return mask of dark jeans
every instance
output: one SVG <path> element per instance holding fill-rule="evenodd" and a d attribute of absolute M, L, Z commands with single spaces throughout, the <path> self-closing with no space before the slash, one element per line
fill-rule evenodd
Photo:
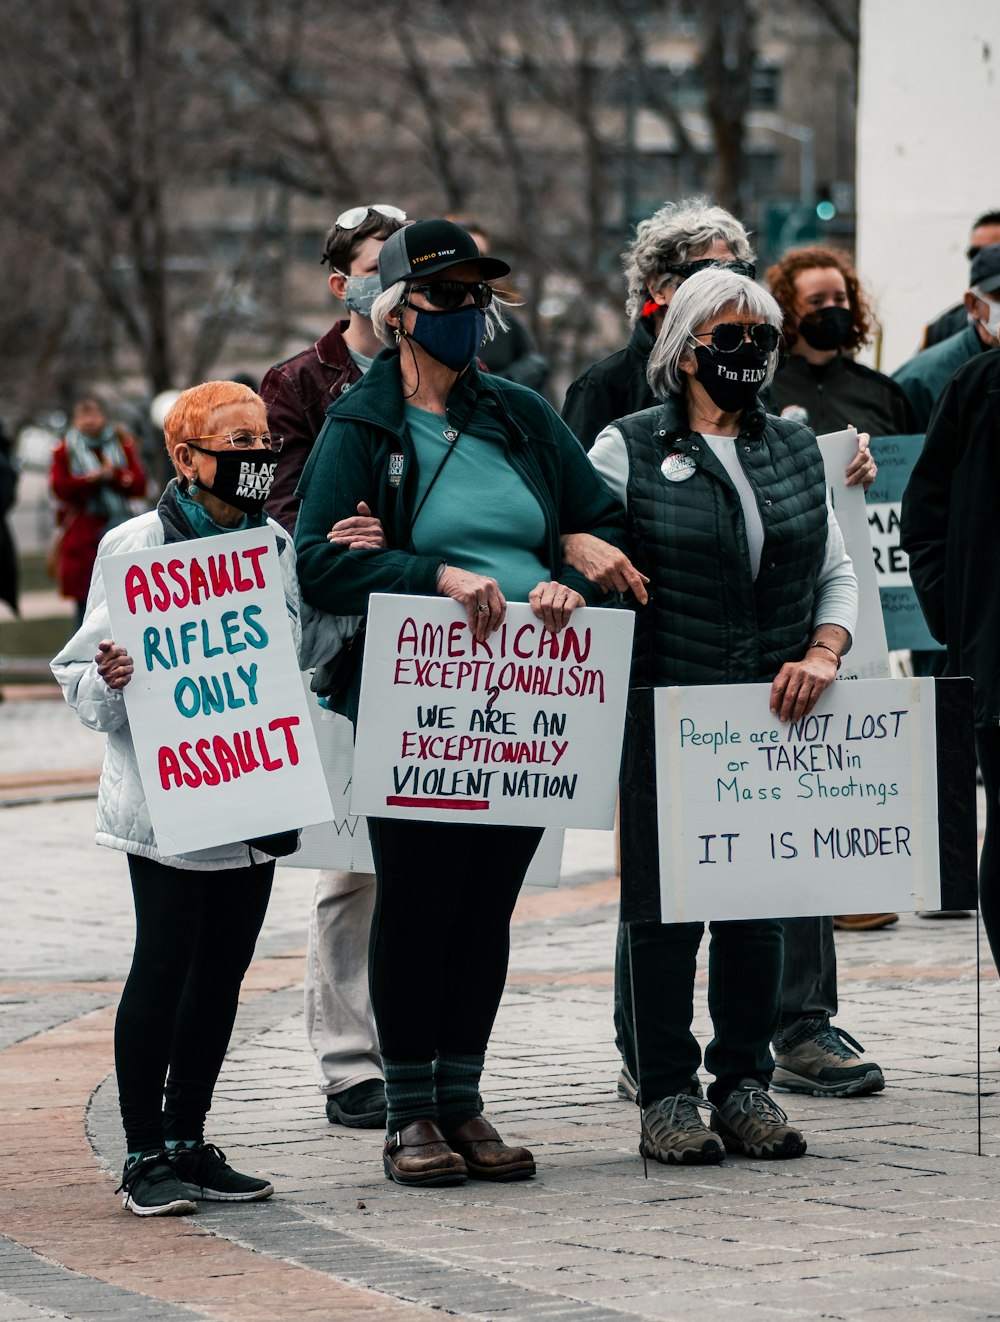
<path fill-rule="evenodd" d="M 818 1025 L 825 1027 L 836 1014 L 838 1009 L 836 952 L 832 917 L 800 917 L 783 919 L 784 958 L 781 985 L 781 1009 L 780 1026 L 776 1042 L 780 1049 L 793 1047 L 804 1034 Z"/>
<path fill-rule="evenodd" d="M 1000 805 L 1000 727 L 977 727 L 975 734 L 977 755 L 984 787 L 986 807 L 986 822 L 979 869 L 979 888 L 982 917 L 995 965 L 1000 969 L 1000 841 L 998 837 L 998 809 Z"/>
<path fill-rule="evenodd" d="M 383 1056 L 392 1061 L 431 1061 L 440 1053 L 475 1056 L 485 1052 L 503 990 L 509 955 L 509 921 L 526 872 L 541 838 L 542 829 L 517 827 L 368 818 L 378 889 L 370 945 L 370 982 L 373 1007 Z"/>
<path fill-rule="evenodd" d="M 235 1021 L 240 987 L 266 913 L 275 862 L 217 871 L 182 870 L 135 855 L 128 856 L 136 916 L 136 941 L 132 966 L 119 1003 L 115 1027 L 115 1057 L 121 1110 L 128 1152 L 163 1147 L 165 1139 L 200 1139 Z"/>
<path fill-rule="evenodd" d="M 701 1049 L 691 1030 L 697 953 L 705 929 L 702 923 L 667 924 L 634 923 L 627 928 L 615 963 L 621 1009 L 619 1031 L 626 1064 L 639 1085 L 641 1106 L 690 1089 L 701 1061 Z M 780 919 L 711 922 L 710 933 L 708 1003 L 715 1034 L 705 1052 L 705 1066 L 715 1077 L 708 1089 L 708 1100 L 718 1103 L 746 1077 L 768 1084 L 774 1068 L 769 1044 L 778 1027 L 782 957 L 782 928 Z"/>

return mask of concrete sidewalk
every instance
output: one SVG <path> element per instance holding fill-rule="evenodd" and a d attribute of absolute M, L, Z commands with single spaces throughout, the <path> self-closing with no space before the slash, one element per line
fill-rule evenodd
<path fill-rule="evenodd" d="M 525 1184 L 406 1191 L 383 1179 L 379 1135 L 326 1124 L 301 1017 L 302 950 L 312 874 L 282 867 L 208 1129 L 236 1165 L 274 1178 L 276 1197 L 256 1206 L 203 1205 L 193 1217 L 144 1223 L 122 1212 L 115 1195 L 122 1155 L 112 1064 L 112 1013 L 130 955 L 131 919 L 125 861 L 92 845 L 92 800 L 49 798 L 0 809 L 5 901 L 0 960 L 0 1322 L 56 1317 L 114 1319 L 416 1318 L 435 1309 L 456 1316 L 495 1319 L 727 1318 L 903 1318 L 1000 1317 L 993 1278 L 1000 1231 L 999 995 L 987 953 L 982 977 L 983 1157 L 977 1155 L 975 923 L 905 917 L 894 929 L 839 936 L 843 1026 L 861 1039 L 886 1072 L 887 1090 L 874 1098 L 837 1101 L 778 1097 L 809 1139 L 809 1154 L 799 1162 L 759 1163 L 731 1157 L 719 1168 L 642 1168 L 636 1107 L 616 1101 L 611 1015 L 616 887 L 592 878 L 610 871 L 611 841 L 603 832 L 573 835 L 563 887 L 522 897 L 514 925 L 511 970 L 483 1080 L 487 1110 L 505 1136 L 533 1148 L 540 1174 Z M 100 743 L 57 702 L 20 702 L 0 708 L 0 754 L 5 774 L 87 771 L 99 761 Z M 697 1029 L 708 1040 L 702 989 Z"/>

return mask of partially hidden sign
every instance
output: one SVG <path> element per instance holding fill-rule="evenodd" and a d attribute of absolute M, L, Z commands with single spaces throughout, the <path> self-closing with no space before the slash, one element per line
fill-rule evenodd
<path fill-rule="evenodd" d="M 352 812 L 369 816 L 529 825 L 610 828 L 613 824 L 633 630 L 633 614 L 624 610 L 580 608 L 559 635 L 549 632 L 526 603 L 508 603 L 505 623 L 483 643 L 477 643 L 460 604 L 446 598 L 375 595 L 370 599 L 353 775 Z"/>
<path fill-rule="evenodd" d="M 655 689 L 648 716 L 655 720 L 655 771 L 658 812 L 659 911 L 664 922 L 967 907 L 975 904 L 976 830 L 970 682 L 959 680 L 860 680 L 830 686 L 809 717 L 784 724 L 770 715 L 767 684 Z M 623 915 L 633 921 L 635 898 L 623 891 Z"/>
<path fill-rule="evenodd" d="M 169 856 L 328 821 L 332 810 L 315 742 L 288 619 L 274 533 L 265 527 L 107 557 L 102 564 L 114 641 L 128 650 L 136 669 L 124 692 L 130 728 L 158 849 Z"/>
<path fill-rule="evenodd" d="M 871 442 L 871 450 L 879 467 L 874 484 L 867 494 L 868 518 L 871 536 L 873 558 L 889 646 L 894 649 L 943 650 L 928 629 L 910 580 L 908 556 L 901 546 L 900 527 L 901 502 L 911 472 L 922 450 L 924 435 L 881 437 Z"/>

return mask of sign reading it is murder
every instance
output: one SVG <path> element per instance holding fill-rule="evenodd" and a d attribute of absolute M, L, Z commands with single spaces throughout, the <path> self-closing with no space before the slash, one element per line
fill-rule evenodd
<path fill-rule="evenodd" d="M 769 684 L 655 689 L 655 770 L 658 809 L 660 913 L 665 922 L 964 907 L 975 902 L 976 834 L 969 681 L 863 680 L 830 686 L 809 717 L 782 724 L 769 713 Z M 622 894 L 626 919 L 632 899 Z M 950 893 L 942 897 L 942 875 Z"/>
<path fill-rule="evenodd" d="M 476 642 L 461 605 L 447 598 L 376 595 L 370 599 L 353 775 L 351 811 L 369 816 L 519 825 L 610 827 L 613 823 L 633 631 L 632 612 L 581 607 L 559 634 L 550 633 L 525 603 L 508 603 L 505 623 L 483 643 Z"/>
<path fill-rule="evenodd" d="M 145 549 L 101 560 L 114 641 L 128 650 L 136 667 L 124 694 L 132 737 L 158 849 L 168 856 L 275 833 L 330 819 L 331 806 L 319 760 L 290 629 L 273 531 L 267 527 Z"/>

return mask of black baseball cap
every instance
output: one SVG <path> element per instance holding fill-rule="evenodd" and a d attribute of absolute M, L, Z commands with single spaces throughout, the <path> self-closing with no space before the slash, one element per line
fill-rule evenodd
<path fill-rule="evenodd" d="M 461 263 L 470 263 L 476 266 L 482 279 L 489 280 L 510 274 L 510 266 L 499 259 L 481 256 L 478 247 L 470 234 L 459 225 L 442 218 L 413 222 L 393 233 L 383 244 L 378 257 L 378 271 L 383 292 L 396 283 L 436 273 Z"/>
<path fill-rule="evenodd" d="M 970 268 L 970 286 L 984 293 L 991 293 L 1000 288 L 1000 243 L 982 247 L 973 259 Z"/>

